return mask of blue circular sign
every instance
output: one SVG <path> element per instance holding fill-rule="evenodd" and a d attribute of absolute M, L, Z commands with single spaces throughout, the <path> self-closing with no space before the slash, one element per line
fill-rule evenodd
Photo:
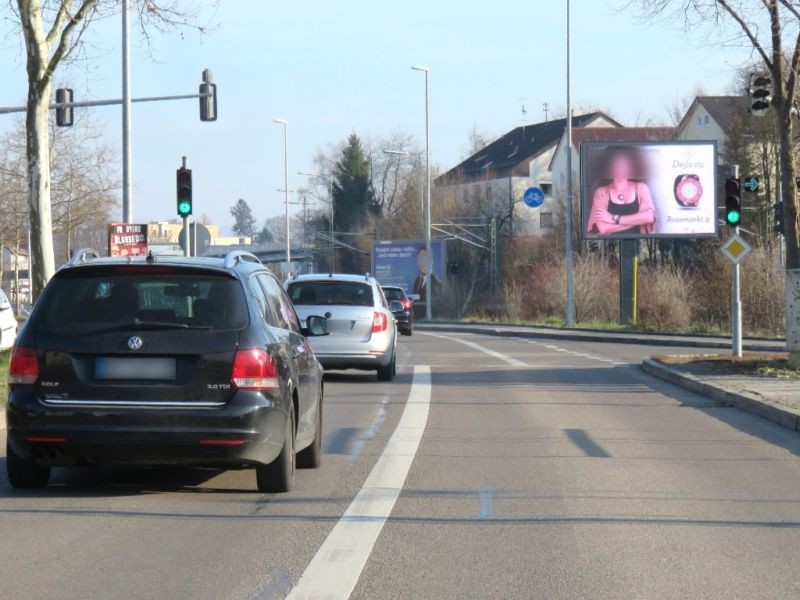
<path fill-rule="evenodd" d="M 544 193 L 542 189 L 538 187 L 531 187 L 526 190 L 523 196 L 523 201 L 525 205 L 531 208 L 537 208 L 541 206 L 544 201 Z"/>

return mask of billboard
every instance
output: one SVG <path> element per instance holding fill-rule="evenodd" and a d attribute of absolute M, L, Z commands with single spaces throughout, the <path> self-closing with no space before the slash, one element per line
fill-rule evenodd
<path fill-rule="evenodd" d="M 582 235 L 586 239 L 690 238 L 717 236 L 716 146 L 714 142 L 681 142 L 610 143 L 606 142 L 582 143 L 581 148 L 581 211 Z"/>
<path fill-rule="evenodd" d="M 426 287 L 425 274 L 432 273 L 430 284 L 434 287 L 434 299 L 436 289 L 444 279 L 444 269 L 446 262 L 444 241 L 438 240 L 431 242 L 431 257 L 426 250 L 425 240 L 406 240 L 404 241 L 380 241 L 375 243 L 373 247 L 373 261 L 376 278 L 381 285 L 402 287 L 409 297 L 422 302 L 426 300 Z"/>
<path fill-rule="evenodd" d="M 108 238 L 109 256 L 143 256 L 147 254 L 148 248 L 148 229 L 146 224 L 113 223 L 109 225 Z"/>

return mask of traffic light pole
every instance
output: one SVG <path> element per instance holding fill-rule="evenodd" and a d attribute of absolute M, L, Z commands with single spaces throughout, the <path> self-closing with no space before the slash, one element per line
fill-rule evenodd
<path fill-rule="evenodd" d="M 188 258 L 191 254 L 190 250 L 191 248 L 190 233 L 188 227 L 188 215 L 182 217 L 184 236 L 184 256 Z M 182 168 L 187 170 L 188 164 L 187 157 L 182 155 Z"/>
<path fill-rule="evenodd" d="M 742 357 L 742 319 L 741 300 L 740 277 L 740 266 L 738 262 L 732 265 L 732 301 L 731 305 L 732 309 L 731 313 L 732 329 L 732 356 L 737 357 Z M 738 165 L 731 165 L 731 178 L 738 178 L 738 174 L 739 170 Z M 735 226 L 734 232 L 737 236 L 739 233 L 739 227 Z"/>

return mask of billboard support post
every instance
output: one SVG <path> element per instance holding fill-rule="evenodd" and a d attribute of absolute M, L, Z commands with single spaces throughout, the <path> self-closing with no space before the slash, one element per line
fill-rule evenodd
<path fill-rule="evenodd" d="M 737 357 L 742 357 L 742 323 L 740 273 L 740 264 L 737 262 L 732 265 L 732 298 L 731 305 L 732 309 L 731 313 L 732 327 L 732 356 Z M 735 164 L 731 166 L 731 178 L 739 178 L 739 166 Z M 739 227 L 734 227 L 734 234 L 738 235 L 739 231 Z"/>
<path fill-rule="evenodd" d="M 620 272 L 620 321 L 622 325 L 636 324 L 637 318 L 637 298 L 639 239 L 623 239 L 621 241 L 620 262 L 619 266 Z"/>

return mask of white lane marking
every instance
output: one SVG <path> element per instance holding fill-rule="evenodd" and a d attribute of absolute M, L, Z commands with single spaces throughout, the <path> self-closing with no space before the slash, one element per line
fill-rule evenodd
<path fill-rule="evenodd" d="M 361 489 L 306 568 L 297 584 L 287 596 L 287 600 L 346 600 L 352 592 L 368 559 L 382 529 L 397 500 L 417 451 L 427 423 L 431 393 L 431 372 L 429 366 L 415 366 L 410 393 L 403 413 L 397 427 Z"/>
<path fill-rule="evenodd" d="M 520 367 L 527 367 L 527 364 L 514 358 L 501 353 L 497 352 L 479 344 L 470 341 L 448 336 L 426 332 L 419 332 L 425 335 L 456 342 L 467 346 L 503 361 L 510 365 Z"/>

